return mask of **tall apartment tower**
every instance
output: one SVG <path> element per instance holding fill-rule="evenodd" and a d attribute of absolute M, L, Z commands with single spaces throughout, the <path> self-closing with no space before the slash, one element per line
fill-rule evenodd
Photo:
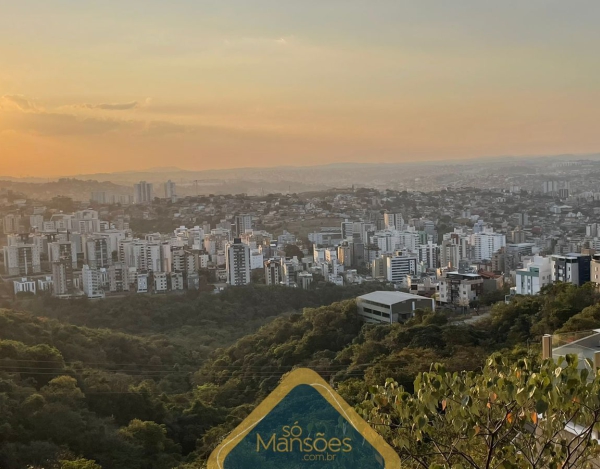
<path fill-rule="evenodd" d="M 154 197 L 153 192 L 153 184 L 149 183 L 145 181 L 141 181 L 134 185 L 134 204 L 140 204 L 151 203 Z"/>
<path fill-rule="evenodd" d="M 401 213 L 384 213 L 384 224 L 386 229 L 391 229 L 402 230 L 404 225 L 404 221 Z"/>
<path fill-rule="evenodd" d="M 74 277 L 72 264 L 67 260 L 53 261 L 51 266 L 52 270 L 52 291 L 54 296 L 60 296 L 73 294 L 74 290 Z"/>
<path fill-rule="evenodd" d="M 3 230 L 4 234 L 15 234 L 24 231 L 22 222 L 22 218 L 20 215 L 10 214 L 4 217 L 3 222 Z"/>
<path fill-rule="evenodd" d="M 226 247 L 226 260 L 227 282 L 233 286 L 239 286 L 249 284 L 251 279 L 250 274 L 250 247 L 247 245 L 242 243 L 240 238 L 235 238 L 233 243 L 228 243 Z"/>
<path fill-rule="evenodd" d="M 48 244 L 48 249 L 49 259 L 50 263 L 64 261 L 66 261 L 71 264 L 72 268 L 77 268 L 77 248 L 75 242 L 71 241 L 55 241 Z"/>
<path fill-rule="evenodd" d="M 36 244 L 19 243 L 17 244 L 4 247 L 4 264 L 6 273 L 10 276 L 15 275 L 27 276 L 41 272 L 40 252 Z"/>
<path fill-rule="evenodd" d="M 82 271 L 82 284 L 83 290 L 85 294 L 88 298 L 100 298 L 104 297 L 104 291 L 102 290 L 101 283 L 100 275 L 98 270 L 90 268 L 88 265 L 84 265 Z"/>
<path fill-rule="evenodd" d="M 416 274 L 417 270 L 418 258 L 415 256 L 401 255 L 399 256 L 392 256 L 387 258 L 386 273 L 387 280 L 393 283 L 400 283 L 404 282 L 407 276 Z"/>
<path fill-rule="evenodd" d="M 91 193 L 90 201 L 94 203 L 103 204 L 104 204 L 108 203 L 109 199 L 106 191 L 95 191 Z"/>
<path fill-rule="evenodd" d="M 165 198 L 170 199 L 173 197 L 176 197 L 176 183 L 171 181 L 172 180 L 168 180 L 164 185 L 164 188 Z"/>
<path fill-rule="evenodd" d="M 112 264 L 112 253 L 109 248 L 108 239 L 103 237 L 94 237 L 86 240 L 85 245 L 86 261 L 89 266 L 94 269 L 97 268 L 106 268 Z"/>
<path fill-rule="evenodd" d="M 265 283 L 268 285 L 279 285 L 281 281 L 282 274 L 281 269 L 282 268 L 281 261 L 276 259 L 271 259 L 264 262 L 265 276 Z"/>
<path fill-rule="evenodd" d="M 252 229 L 252 215 L 239 215 L 235 217 L 235 231 L 237 236 L 239 237 L 243 234 L 248 230 Z"/>
<path fill-rule="evenodd" d="M 111 292 L 120 292 L 129 291 L 129 286 L 128 269 L 124 263 L 117 263 L 109 267 L 108 271 L 109 279 L 109 288 Z"/>

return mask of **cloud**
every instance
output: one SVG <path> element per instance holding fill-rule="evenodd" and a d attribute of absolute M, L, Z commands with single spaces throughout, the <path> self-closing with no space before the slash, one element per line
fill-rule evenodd
<path fill-rule="evenodd" d="M 51 109 L 46 109 L 36 106 L 31 99 L 21 95 L 0 96 L 0 107 L 3 111 L 4 119 L 0 119 L 0 133 L 27 133 L 45 136 L 64 137 L 80 137 L 110 134 L 117 134 L 150 138 L 169 136 L 187 135 L 193 138 L 220 138 L 224 136 L 241 135 L 256 133 L 270 132 L 275 129 L 248 128 L 237 126 L 233 126 L 229 123 L 195 124 L 185 124 L 164 120 L 125 119 L 106 116 L 94 116 L 87 113 L 83 109 L 112 109 L 122 110 L 148 106 L 150 102 L 149 98 L 143 102 L 137 102 L 117 104 L 85 104 L 65 106 Z"/>
<path fill-rule="evenodd" d="M 0 98 L 0 109 L 6 113 L 7 118 L 0 121 L 0 132 L 14 131 L 44 135 L 65 136 L 96 135 L 123 129 L 143 129 L 143 124 L 132 121 L 102 118 L 83 117 L 72 113 L 49 111 L 37 106 L 32 99 L 22 95 L 5 95 Z"/>
<path fill-rule="evenodd" d="M 0 98 L 0 109 L 16 110 L 27 111 L 32 111 L 37 109 L 33 101 L 22 95 L 5 95 Z"/>
<path fill-rule="evenodd" d="M 98 135 L 117 130 L 135 127 L 134 122 L 108 119 L 82 118 L 74 115 L 46 112 L 23 112 L 12 115 L 8 124 L 10 129 L 23 132 L 30 132 L 43 135 L 64 136 Z"/>
<path fill-rule="evenodd" d="M 112 110 L 119 111 L 124 110 L 128 110 L 137 108 L 141 105 L 136 101 L 125 103 L 112 103 L 90 104 L 86 103 L 79 106 L 79 107 L 89 109 Z"/>
<path fill-rule="evenodd" d="M 148 135 L 155 136 L 159 136 L 171 134 L 179 134 L 188 132 L 193 131 L 193 127 L 183 125 L 169 122 L 161 121 L 150 121 L 147 125 L 145 132 Z"/>

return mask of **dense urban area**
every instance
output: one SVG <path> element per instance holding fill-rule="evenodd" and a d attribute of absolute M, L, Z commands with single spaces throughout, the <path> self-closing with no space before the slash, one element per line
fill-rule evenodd
<path fill-rule="evenodd" d="M 589 281 L 599 282 L 600 257 L 593 255 L 600 245 L 597 217 L 600 213 L 600 195 L 584 177 L 600 166 L 592 160 L 553 162 L 554 174 L 494 188 L 452 187 L 432 191 L 384 190 L 356 187 L 297 193 L 178 196 L 177 184 L 169 180 L 159 185 L 144 181 L 133 184 L 130 196 L 102 191 L 92 191 L 84 201 L 58 195 L 45 200 L 31 198 L 12 189 L 1 193 L 3 231 L 5 235 L 3 280 L 11 286 L 9 295 L 51 294 L 62 299 L 84 295 L 90 298 L 142 293 L 163 294 L 210 288 L 216 290 L 253 283 L 309 289 L 315 284 L 350 285 L 377 281 L 399 290 L 435 299 L 436 304 L 463 308 L 476 307 L 482 295 L 502 290 L 508 294 L 537 294 L 547 284 L 560 281 L 581 285 Z"/>
<path fill-rule="evenodd" d="M 483 428 L 478 420 L 455 429 L 456 449 L 479 440 L 486 449 L 468 463 L 477 468 L 492 460 L 539 461 L 522 467 L 547 467 L 560 456 L 565 461 L 592 460 L 595 450 L 570 451 L 581 439 L 581 431 L 558 443 L 565 420 L 553 419 L 547 445 L 531 445 L 507 456 L 506 447 L 516 447 L 523 430 L 551 407 L 558 412 L 573 411 L 573 393 L 583 397 L 588 410 L 600 406 L 597 380 L 590 384 L 585 362 L 600 366 L 597 348 L 600 319 L 600 228 L 597 221 L 600 214 L 600 165 L 595 159 L 555 159 L 544 163 L 528 162 L 529 176 L 507 177 L 510 166 L 457 165 L 449 178 L 460 183 L 419 187 L 420 177 L 407 174 L 390 188 L 347 180 L 306 192 L 206 193 L 194 181 L 178 183 L 159 172 L 126 185 L 73 178 L 42 182 L 0 181 L 0 212 L 4 236 L 0 307 L 0 467 L 8 469 L 34 468 L 87 469 L 203 469 L 210 453 L 275 387 L 284 374 L 300 366 L 316 370 L 394 446 L 406 467 L 423 467 L 423 462 L 454 465 L 472 453 L 445 453 L 434 446 L 447 437 L 448 422 L 424 428 L 419 418 L 453 418 L 451 412 L 431 414 L 437 407 L 425 398 L 441 385 L 449 393 L 473 392 L 473 400 L 460 405 L 461 420 L 497 410 L 498 432 L 509 422 L 513 426 L 491 446 L 492 423 L 463 443 L 461 434 Z M 453 372 L 476 370 L 472 383 L 458 391 L 449 382 Z M 541 359 L 572 354 L 581 358 L 558 367 Z M 508 401 L 522 410 L 514 424 L 506 412 Z M 600 411 L 580 417 L 596 429 Z M 411 413 L 388 404 L 404 398 Z M 400 419 L 416 420 L 409 430 L 394 424 Z M 495 389 L 480 400 L 480 386 Z M 513 384 L 496 387 L 500 375 Z M 512 396 L 527 387 L 528 399 Z M 180 195 L 180 184 L 193 194 Z M 427 434 L 421 446 L 412 444 Z"/>

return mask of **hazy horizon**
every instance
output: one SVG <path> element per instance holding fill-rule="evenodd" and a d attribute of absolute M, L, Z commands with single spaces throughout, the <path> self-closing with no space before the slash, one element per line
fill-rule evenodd
<path fill-rule="evenodd" d="M 531 162 L 540 159 L 546 159 L 551 160 L 569 158 L 577 160 L 600 160 L 600 153 L 589 153 L 587 154 L 533 155 L 508 155 L 486 156 L 462 159 L 458 158 L 438 160 L 410 160 L 394 162 L 370 162 L 366 161 L 360 162 L 353 161 L 309 164 L 303 165 L 290 165 L 248 166 L 242 167 L 196 169 L 173 166 L 151 167 L 142 167 L 133 170 L 97 171 L 86 173 L 66 173 L 38 176 L 33 175 L 13 176 L 0 172 L 0 179 L 7 178 L 18 180 L 56 180 L 60 178 L 75 178 L 101 176 L 120 176 L 129 174 L 136 175 L 152 175 L 157 177 L 161 174 L 189 173 L 190 176 L 199 173 L 213 173 L 217 176 L 222 172 L 249 171 L 298 170 L 323 167 L 368 166 L 396 166 L 405 164 L 414 166 L 425 165 L 433 165 L 440 162 L 448 164 L 484 164 L 489 162 L 501 163 L 506 159 Z"/>
<path fill-rule="evenodd" d="M 0 19 L 0 174 L 13 177 L 42 177 L 144 170 L 153 167 L 178 166 L 190 171 L 251 167 L 308 166 L 319 164 L 450 160 L 513 155 L 589 154 L 600 151 L 600 62 L 596 58 L 600 32 L 594 20 L 600 16 L 600 3 L 589 0 L 571 2 L 539 0 L 492 3 L 464 0 L 453 2 L 382 1 L 375 5 L 351 0 L 325 2 L 206 2 L 108 1 L 97 4 L 28 0 L 7 5 Z"/>

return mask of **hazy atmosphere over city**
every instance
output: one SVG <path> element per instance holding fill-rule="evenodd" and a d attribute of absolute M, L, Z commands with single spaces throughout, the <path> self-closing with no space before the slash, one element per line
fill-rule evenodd
<path fill-rule="evenodd" d="M 0 17 L 0 174 L 8 176 L 54 176 L 142 169 L 174 165 L 191 170 L 348 162 L 394 162 L 513 155 L 587 154 L 599 151 L 600 63 L 598 59 L 600 3 L 594 0 L 458 1 L 309 1 L 115 1 L 92 2 L 24 0 L 4 3 Z"/>
<path fill-rule="evenodd" d="M 595 469 L 600 463 L 600 0 L 394 0 L 319 0 L 127 1 L 21 0 L 0 4 L 0 469 Z"/>

